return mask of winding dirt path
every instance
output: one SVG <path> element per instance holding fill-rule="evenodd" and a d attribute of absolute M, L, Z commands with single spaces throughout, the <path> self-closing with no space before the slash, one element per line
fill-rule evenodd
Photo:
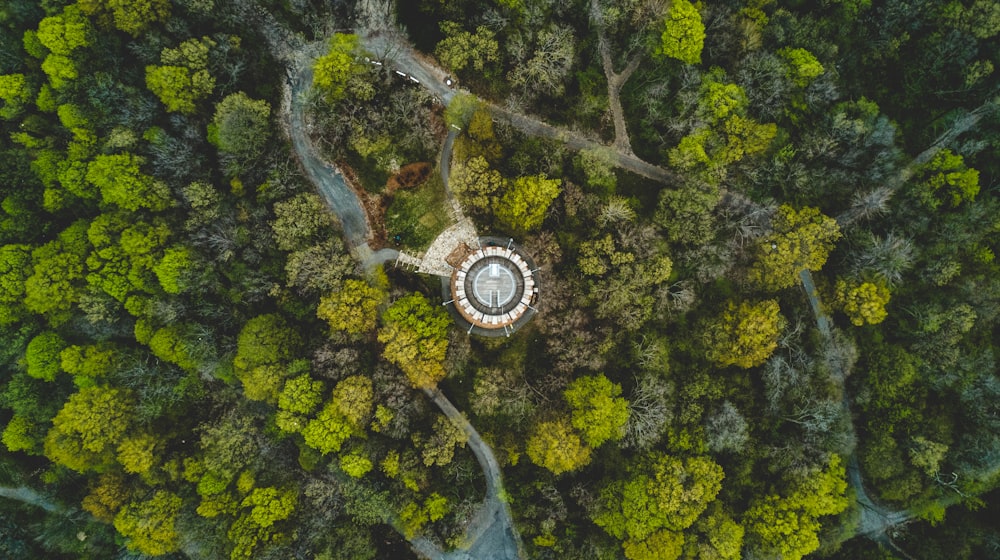
<path fill-rule="evenodd" d="M 635 54 L 626 65 L 625 69 L 620 73 L 615 72 L 610 46 L 606 36 L 603 14 L 599 4 L 599 0 L 590 0 L 590 18 L 596 29 L 598 36 L 598 50 L 602 61 L 602 65 L 608 85 L 609 107 L 612 117 L 615 133 L 614 147 L 623 154 L 633 154 L 620 94 L 625 83 L 638 68 L 643 57 L 641 53 Z"/>
<path fill-rule="evenodd" d="M 363 44 L 366 49 L 392 68 L 417 79 L 421 85 L 447 104 L 456 93 L 445 84 L 447 73 L 425 57 L 418 54 L 403 36 L 392 30 L 383 29 L 369 33 L 362 38 Z M 581 132 L 554 126 L 534 117 L 506 109 L 485 100 L 478 100 L 488 108 L 494 116 L 503 119 L 527 135 L 555 140 L 574 150 L 608 150 L 608 146 Z M 630 146 L 620 146 L 617 142 L 611 148 L 615 156 L 614 163 L 621 168 L 654 181 L 671 184 L 679 182 L 679 176 L 674 172 L 642 160 L 633 153 Z M 633 70 L 625 69 L 616 79 L 622 85 Z M 633 59 L 629 65 L 637 67 L 640 59 Z M 627 131 L 618 136 L 628 142 Z M 624 131 L 624 116 L 621 124 Z"/>

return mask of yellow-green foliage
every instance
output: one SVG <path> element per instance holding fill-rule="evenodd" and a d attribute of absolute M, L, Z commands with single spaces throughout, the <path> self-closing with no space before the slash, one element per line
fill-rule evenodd
<path fill-rule="evenodd" d="M 359 39 L 356 35 L 336 33 L 330 38 L 330 47 L 327 53 L 317 59 L 313 67 L 313 85 L 325 94 L 328 101 L 335 102 L 342 100 L 349 94 L 362 101 L 371 99 L 374 94 L 374 88 L 366 87 L 357 78 L 365 72 L 365 65 L 356 59 L 364 54 L 359 47 Z"/>
<path fill-rule="evenodd" d="M 688 64 L 696 64 L 700 62 L 705 36 L 705 28 L 700 14 L 695 6 L 687 0 L 671 0 L 668 14 L 664 24 L 660 42 L 655 45 L 654 54 L 658 56 L 673 58 Z"/>
<path fill-rule="evenodd" d="M 7 74 L 5 75 L 0 75 L 0 101 L 4 101 L 0 109 L 0 118 L 11 119 L 18 115 L 28 101 L 34 97 L 34 93 L 30 88 L 23 74 Z"/>
<path fill-rule="evenodd" d="M 148 473 L 157 462 L 157 458 L 155 450 L 157 443 L 157 435 L 146 433 L 124 439 L 117 448 L 117 459 L 126 472 L 143 475 Z"/>
<path fill-rule="evenodd" d="M 323 381 L 313 380 L 308 374 L 304 374 L 287 381 L 278 397 L 278 404 L 279 410 L 275 421 L 281 430 L 292 433 L 301 431 L 307 421 L 307 417 L 312 414 L 321 403 L 324 386 Z"/>
<path fill-rule="evenodd" d="M 591 449 L 581 439 L 565 419 L 538 423 L 526 445 L 526 452 L 530 460 L 535 464 L 545 468 L 557 475 L 579 469 L 589 463 L 591 458 Z"/>
<path fill-rule="evenodd" d="M 29 376 L 46 381 L 53 381 L 61 368 L 61 359 L 60 354 L 67 344 L 56 332 L 46 331 L 33 338 L 29 343 L 26 350 L 25 362 L 27 367 L 26 371 Z"/>
<path fill-rule="evenodd" d="M 842 237 L 838 224 L 834 219 L 824 215 L 816 208 L 807 207 L 797 210 L 788 205 L 781 205 L 772 221 L 773 234 L 762 239 L 756 247 L 756 261 L 749 272 L 749 278 L 766 290 L 775 291 L 793 286 L 799 282 L 799 273 L 805 269 L 817 271 L 824 265 L 837 240 Z"/>
<path fill-rule="evenodd" d="M 738 305 L 730 302 L 724 312 L 708 324 L 704 336 L 704 340 L 707 358 L 721 367 L 735 365 L 744 369 L 762 364 L 777 347 L 778 338 L 786 323 L 776 300 L 767 300 L 754 304 L 742 302 Z"/>
<path fill-rule="evenodd" d="M 84 388 L 72 395 L 53 419 L 53 425 L 45 439 L 45 453 L 52 461 L 79 472 L 100 468 L 113 461 L 116 447 L 125 435 L 131 421 L 133 402 L 128 394 L 119 389 L 97 386 Z"/>
<path fill-rule="evenodd" d="M 373 466 L 372 462 L 365 456 L 358 454 L 349 454 L 340 458 L 340 467 L 345 473 L 354 478 L 361 478 L 371 470 Z"/>
<path fill-rule="evenodd" d="M 564 397 L 571 408 L 572 416 L 572 424 L 582 435 L 584 441 L 593 448 L 600 447 L 605 441 L 622 439 L 629 416 L 628 401 L 620 397 L 622 391 L 621 386 L 608 380 L 603 374 L 594 376 L 584 376 L 574 380 L 564 392 Z"/>
<path fill-rule="evenodd" d="M 384 358 L 401 369 L 415 388 L 427 388 L 435 386 L 445 375 L 443 363 L 448 347 L 447 333 L 451 322 L 449 317 L 440 305 L 433 305 L 421 294 L 415 293 L 396 300 L 382 315 L 384 327 L 379 331 L 378 340 L 385 345 L 383 352 Z"/>
<path fill-rule="evenodd" d="M 118 532 L 127 538 L 128 549 L 152 556 L 157 556 L 176 551 L 179 545 L 179 535 L 176 529 L 176 518 L 181 509 L 182 498 L 168 491 L 157 491 L 150 500 L 129 503 L 115 516 L 114 525 Z"/>
<path fill-rule="evenodd" d="M 779 50 L 777 54 L 784 59 L 788 66 L 788 76 L 794 83 L 800 87 L 805 87 L 824 72 L 823 66 L 813 54 L 806 49 L 786 47 Z"/>
<path fill-rule="evenodd" d="M 722 468 L 708 457 L 699 456 L 682 458 L 655 452 L 641 459 L 629 468 L 627 479 L 611 482 L 600 491 L 601 505 L 591 519 L 616 539 L 623 540 L 627 557 L 638 559 L 650 558 L 653 551 L 662 550 L 665 558 L 677 558 L 684 540 L 680 532 L 691 527 L 716 497 L 721 488 L 724 475 Z"/>
<path fill-rule="evenodd" d="M 882 322 L 887 316 L 886 306 L 890 299 L 890 292 L 887 286 L 881 282 L 861 282 L 838 280 L 835 289 L 835 297 L 837 303 L 855 326 L 862 326 L 866 324 L 877 324 Z"/>
<path fill-rule="evenodd" d="M 484 26 L 479 26 L 474 33 L 465 31 L 460 24 L 452 21 L 445 21 L 440 24 L 441 31 L 446 36 L 435 46 L 435 54 L 444 66 L 455 72 L 460 72 L 470 66 L 478 72 L 485 72 L 489 63 L 495 63 L 499 61 L 499 45 L 492 30 Z"/>
<path fill-rule="evenodd" d="M 502 223 L 516 232 L 525 233 L 541 226 L 550 204 L 559 196 L 561 189 L 559 179 L 549 179 L 542 173 L 541 175 L 520 177 L 514 180 L 506 191 L 496 203 L 495 214 Z"/>
<path fill-rule="evenodd" d="M 820 529 L 819 516 L 835 515 L 845 510 L 849 502 L 845 494 L 847 487 L 845 468 L 839 456 L 831 455 L 829 462 L 823 469 L 817 469 L 802 475 L 796 480 L 787 496 L 771 494 L 752 502 L 744 517 L 744 525 L 752 547 L 765 557 L 778 557 L 788 560 L 798 560 L 819 548 L 818 533 Z"/>
<path fill-rule="evenodd" d="M 386 297 L 385 291 L 362 280 L 349 279 L 344 281 L 339 290 L 321 298 L 317 311 L 317 316 L 329 323 L 332 330 L 341 331 L 355 335 L 373 331 L 376 325 L 377 310 Z"/>
<path fill-rule="evenodd" d="M 966 167 L 962 156 L 945 149 L 940 151 L 922 168 L 924 179 L 916 184 L 913 191 L 918 200 L 926 206 L 932 209 L 936 209 L 942 205 L 951 208 L 956 207 L 965 201 L 973 201 L 980 190 L 978 170 Z"/>

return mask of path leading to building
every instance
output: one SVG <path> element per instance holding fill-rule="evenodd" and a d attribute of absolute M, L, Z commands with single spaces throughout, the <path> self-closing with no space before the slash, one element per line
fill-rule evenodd
<path fill-rule="evenodd" d="M 246 8 L 248 20 L 258 24 L 268 41 L 274 56 L 285 64 L 288 77 L 282 109 L 282 118 L 296 154 L 308 179 L 315 185 L 341 223 L 347 243 L 354 256 L 366 266 L 399 258 L 398 252 L 391 250 L 372 251 L 367 242 L 370 229 L 359 200 L 340 172 L 332 163 L 324 161 L 310 140 L 305 114 L 305 99 L 312 82 L 312 63 L 325 46 L 325 42 L 302 44 L 267 12 L 251 2 Z M 482 467 L 486 481 L 486 493 L 483 504 L 468 526 L 464 545 L 451 552 L 443 552 L 436 544 L 425 538 L 409 539 L 414 550 L 430 560 L 519 560 L 524 557 L 520 538 L 515 528 L 509 507 L 503 499 L 501 471 L 491 448 L 439 389 L 426 391 L 438 408 L 468 435 L 468 445 Z M 430 83 L 432 75 L 440 81 L 439 97 L 446 104 L 453 94 L 443 83 L 443 76 L 434 75 L 434 69 L 415 64 L 414 76 Z M 458 239 L 468 235 L 471 222 L 461 219 L 452 232 Z M 406 62 L 415 63 L 414 52 L 408 51 L 396 57 Z M 454 135 L 446 143 L 446 155 L 449 160 Z"/>

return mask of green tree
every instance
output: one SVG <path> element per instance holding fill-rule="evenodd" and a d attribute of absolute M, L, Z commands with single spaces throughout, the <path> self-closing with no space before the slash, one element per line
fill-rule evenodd
<path fill-rule="evenodd" d="M 672 189 L 667 188 L 660 192 L 657 209 L 653 222 L 662 229 L 670 242 L 699 245 L 709 242 L 715 235 L 715 221 L 711 211 L 718 205 L 721 198 L 719 190 L 715 188 L 694 188 Z"/>
<path fill-rule="evenodd" d="M 595 523 L 616 538 L 635 543 L 646 541 L 662 530 L 679 532 L 691 527 L 719 493 L 724 475 L 722 468 L 708 457 L 699 456 L 682 458 L 655 452 L 642 458 L 628 469 L 628 479 L 610 482 L 600 491 L 600 507 L 592 518 Z"/>
<path fill-rule="evenodd" d="M 648 538 L 642 541 L 626 540 L 623 545 L 625 557 L 629 560 L 674 560 L 682 555 L 685 539 L 684 534 L 664 529 L 654 533 Z"/>
<path fill-rule="evenodd" d="M 495 213 L 498 219 L 504 224 L 517 232 L 524 233 L 536 229 L 541 225 L 549 206 L 561 194 L 560 179 L 547 179 L 543 173 L 539 175 L 520 177 L 514 180 L 504 195 L 497 201 Z"/>
<path fill-rule="evenodd" d="M 478 72 L 485 72 L 488 64 L 499 62 L 499 44 L 496 39 L 494 32 L 485 26 L 479 26 L 474 33 L 465 31 L 460 24 L 452 21 L 445 21 L 440 23 L 441 30 L 445 37 L 435 46 L 435 54 L 444 66 L 455 72 L 460 72 L 470 66 Z"/>
<path fill-rule="evenodd" d="M 845 469 L 839 456 L 831 455 L 827 464 L 822 468 L 813 470 L 792 482 L 787 498 L 776 494 L 770 494 L 753 503 L 744 515 L 744 522 L 751 547 L 766 556 L 797 560 L 819 548 L 818 532 L 820 528 L 818 518 L 825 515 L 835 515 L 847 508 Z"/>
<path fill-rule="evenodd" d="M 210 95 L 215 86 L 215 80 L 206 69 L 193 71 L 186 67 L 178 66 L 157 66 L 151 65 L 146 67 L 146 87 L 163 102 L 168 112 L 178 112 L 186 114 L 191 114 L 197 111 L 197 102 Z"/>
<path fill-rule="evenodd" d="M 0 118 L 6 119 L 10 120 L 18 116 L 26 104 L 34 97 L 34 93 L 29 86 L 24 74 L 8 74 L 4 75 L 0 75 L 0 100 L 3 104 L 0 108 Z"/>
<path fill-rule="evenodd" d="M 416 388 L 429 388 L 435 386 L 445 375 L 443 364 L 448 345 L 447 334 L 451 321 L 446 311 L 439 305 L 432 305 L 422 294 L 414 293 L 397 300 L 382 315 L 383 327 L 378 334 L 378 341 L 384 344 L 383 355 L 386 360 L 400 368 L 407 376 L 411 384 Z"/>
<path fill-rule="evenodd" d="M 606 148 L 594 148 L 580 151 L 575 160 L 586 178 L 586 184 L 592 188 L 604 193 L 613 193 L 617 185 L 617 177 L 615 173 L 615 154 Z"/>
<path fill-rule="evenodd" d="M 354 478 L 361 478 L 366 474 L 371 471 L 373 465 L 370 459 L 362 455 L 356 454 L 349 454 L 340 458 L 340 467 L 345 473 Z"/>
<path fill-rule="evenodd" d="M 463 163 L 453 162 L 450 173 L 449 186 L 466 208 L 471 211 L 483 215 L 488 215 L 489 211 L 495 206 L 497 197 L 506 185 L 506 181 L 498 171 L 491 169 L 487 160 L 482 156 L 475 156 Z"/>
<path fill-rule="evenodd" d="M 736 522 L 725 510 L 719 501 L 714 501 L 693 526 L 694 536 L 689 529 L 688 536 L 685 540 L 684 557 L 691 560 L 711 559 L 716 560 L 739 560 L 741 556 L 745 531 L 743 526 Z"/>
<path fill-rule="evenodd" d="M 940 466 L 946 457 L 949 447 L 948 445 L 930 440 L 922 436 L 916 436 L 912 438 L 909 453 L 911 463 L 929 477 L 935 477 L 940 471 Z"/>
<path fill-rule="evenodd" d="M 731 302 L 722 314 L 707 324 L 703 335 L 707 358 L 721 367 L 733 365 L 746 369 L 762 364 L 777 347 L 778 338 L 786 323 L 776 300 L 768 300 L 753 304 L 742 301 L 738 306 Z"/>
<path fill-rule="evenodd" d="M 705 28 L 700 14 L 695 6 L 687 0 L 671 0 L 670 7 L 661 36 L 661 41 L 655 46 L 654 54 L 658 56 L 673 58 L 688 64 L 698 64 L 701 60 L 701 54 L 705 37 Z"/>
<path fill-rule="evenodd" d="M 342 277 L 355 271 L 355 262 L 351 256 L 343 251 L 343 245 L 338 241 L 332 238 L 312 246 L 292 252 L 288 255 L 285 270 L 288 286 L 296 288 L 303 294 L 327 293 L 333 290 L 340 284 Z"/>
<path fill-rule="evenodd" d="M 125 438 L 117 447 L 117 459 L 125 472 L 142 475 L 147 475 L 158 462 L 156 448 L 159 440 L 157 435 L 149 433 L 144 433 L 139 435 Z"/>
<path fill-rule="evenodd" d="M 183 501 L 180 496 L 165 490 L 161 490 L 154 493 L 150 499 L 131 503 L 122 508 L 114 519 L 114 527 L 128 539 L 127 543 L 130 550 L 153 556 L 163 555 L 177 550 L 179 546 L 179 534 L 176 527 L 176 519 L 183 505 Z"/>
<path fill-rule="evenodd" d="M 197 336 L 194 325 L 177 322 L 155 331 L 148 342 L 150 349 L 156 357 L 175 365 L 186 371 L 195 372 L 202 361 L 198 359 L 199 350 L 195 343 Z"/>
<path fill-rule="evenodd" d="M 322 381 L 314 380 L 307 373 L 287 380 L 278 397 L 278 405 L 279 409 L 276 419 L 276 423 L 281 430 L 292 433 L 301 431 L 310 415 L 319 407 L 323 399 L 322 395 L 325 387 Z"/>
<path fill-rule="evenodd" d="M 90 45 L 93 37 L 93 31 L 89 21 L 81 12 L 80 8 L 76 5 L 71 4 L 64 7 L 62 13 L 44 18 L 39 23 L 36 37 L 39 43 L 49 50 L 52 55 L 67 57 L 76 50 Z"/>
<path fill-rule="evenodd" d="M 179 294 L 187 287 L 196 267 L 192 250 L 186 246 L 178 245 L 165 250 L 161 259 L 153 268 L 161 287 L 167 294 Z"/>
<path fill-rule="evenodd" d="M 79 221 L 60 233 L 57 239 L 51 241 L 32 251 L 32 274 L 24 281 L 24 305 L 29 311 L 47 316 L 52 323 L 60 323 L 69 318 L 70 309 L 78 301 L 84 278 L 84 259 L 87 251 L 86 222 Z"/>
<path fill-rule="evenodd" d="M 332 215 L 319 195 L 310 192 L 299 194 L 286 200 L 274 203 L 274 213 L 276 218 L 271 224 L 278 247 L 285 251 L 291 251 L 308 246 L 331 234 L 334 223 Z"/>
<path fill-rule="evenodd" d="M 101 343 L 81 346 L 77 345 L 68 346 L 60 352 L 60 366 L 62 370 L 74 376 L 74 382 L 79 386 L 84 387 L 93 385 L 113 371 L 118 363 L 118 355 L 115 349 L 107 343 Z"/>
<path fill-rule="evenodd" d="M 374 88 L 365 82 L 364 77 L 367 73 L 367 68 L 359 59 L 365 55 L 360 46 L 359 38 L 352 34 L 335 33 L 330 40 L 330 47 L 326 54 L 318 58 L 313 67 L 313 86 L 325 94 L 327 101 L 334 103 L 338 102 L 349 96 L 362 101 L 369 101 L 375 94 Z"/>
<path fill-rule="evenodd" d="M 54 54 L 49 54 L 42 63 L 41 68 L 48 77 L 52 88 L 58 90 L 63 88 L 70 82 L 77 79 L 79 76 L 77 66 L 73 59 L 67 56 Z"/>
<path fill-rule="evenodd" d="M 962 156 L 945 149 L 940 151 L 926 164 L 921 169 L 922 180 L 916 182 L 911 191 L 919 202 L 930 209 L 936 209 L 943 205 L 948 208 L 958 207 L 963 201 L 973 201 L 980 190 L 978 170 L 969 168 L 965 164 Z"/>
<path fill-rule="evenodd" d="M 820 213 L 817 208 L 805 207 L 798 211 L 788 205 L 781 205 L 772 221 L 773 234 L 762 239 L 756 247 L 757 260 L 749 271 L 749 278 L 767 290 L 774 291 L 790 287 L 798 283 L 800 271 L 805 269 L 816 271 L 822 267 L 835 243 L 842 235 L 835 220 Z"/>
<path fill-rule="evenodd" d="M 474 115 L 482 110 L 482 103 L 475 95 L 463 92 L 456 92 L 456 93 L 446 108 L 444 116 L 447 124 L 460 128 L 464 128 L 469 125 Z"/>
<path fill-rule="evenodd" d="M 373 386 L 370 378 L 362 375 L 354 375 L 341 380 L 335 387 L 331 396 L 331 403 L 357 433 L 363 432 L 371 417 L 373 405 Z"/>
<path fill-rule="evenodd" d="M 245 396 L 253 400 L 261 400 L 271 403 L 276 403 L 285 380 L 302 372 L 296 370 L 308 369 L 308 362 L 289 364 L 301 345 L 301 339 L 280 315 L 267 314 L 253 318 L 246 323 L 241 331 L 237 341 L 237 352 L 233 362 L 235 373 L 242 383 Z"/>
<path fill-rule="evenodd" d="M 170 0 L 79 0 L 78 4 L 84 13 L 101 18 L 111 18 L 116 28 L 137 38 L 152 25 L 156 23 L 165 22 L 170 18 Z"/>
<path fill-rule="evenodd" d="M 25 359 L 27 374 L 32 377 L 46 381 L 54 381 L 60 370 L 60 353 L 67 345 L 66 341 L 56 333 L 51 331 L 46 331 L 33 338 L 27 347 Z"/>
<path fill-rule="evenodd" d="M 0 440 L 6 447 L 9 451 L 14 452 L 20 451 L 31 454 L 37 454 L 38 442 L 39 438 L 37 436 L 38 428 L 36 424 L 29 418 L 15 414 L 10 419 L 0 436 Z"/>
<path fill-rule="evenodd" d="M 97 386 L 84 388 L 72 395 L 53 419 L 53 426 L 47 434 L 44 446 L 46 455 L 54 462 L 79 472 L 95 469 L 113 462 L 115 456 L 114 451 L 126 433 L 132 417 L 132 399 L 125 391 L 108 387 Z"/>
<path fill-rule="evenodd" d="M 835 288 L 835 297 L 836 303 L 844 312 L 855 326 L 862 326 L 866 324 L 879 324 L 888 316 L 885 307 L 890 299 L 890 293 L 888 288 L 883 282 L 853 281 L 849 282 L 842 279 L 837 281 Z"/>
<path fill-rule="evenodd" d="M 237 342 L 237 350 L 233 365 L 239 370 L 247 370 L 257 366 L 287 362 L 297 353 L 301 343 L 301 338 L 288 324 L 286 320 L 277 314 L 265 314 L 250 319 L 241 330 Z"/>
<path fill-rule="evenodd" d="M 618 250 L 617 245 L 609 232 L 602 237 L 581 243 L 577 263 L 580 270 L 586 276 L 603 276 L 633 262 L 636 256 L 632 253 Z"/>
<path fill-rule="evenodd" d="M 442 415 L 435 419 L 433 435 L 423 443 L 422 457 L 425 466 L 446 466 L 452 462 L 456 446 L 464 447 L 468 439 L 467 433 L 457 424 L 447 417 Z"/>
<path fill-rule="evenodd" d="M 0 325 L 8 325 L 21 319 L 28 313 L 25 304 L 25 282 L 33 273 L 31 247 L 23 244 L 0 245 Z"/>
<path fill-rule="evenodd" d="M 557 475 L 576 470 L 588 464 L 591 459 L 591 449 L 585 445 L 578 434 L 571 428 L 570 423 L 564 420 L 541 422 L 536 425 L 526 444 L 526 452 L 530 460 L 535 464 L 549 470 Z"/>
<path fill-rule="evenodd" d="M 212 122 L 209 126 L 209 140 L 215 145 L 228 161 L 227 169 L 234 175 L 251 164 L 264 153 L 270 134 L 270 126 L 269 122 L 271 110 L 270 104 L 264 100 L 254 100 L 241 91 L 226 97 L 217 104 Z"/>
<path fill-rule="evenodd" d="M 165 184 L 141 171 L 140 167 L 144 162 L 143 158 L 127 153 L 108 155 L 102 154 L 97 156 L 88 164 L 86 178 L 88 182 L 98 188 L 105 203 L 114 204 L 126 210 L 134 212 L 141 208 L 145 208 L 156 211 L 166 209 L 171 203 L 169 190 Z"/>
<path fill-rule="evenodd" d="M 582 435 L 584 441 L 592 448 L 597 448 L 606 441 L 622 439 L 629 416 L 628 401 L 620 397 L 622 391 L 621 386 L 608 380 L 603 374 L 594 376 L 583 376 L 573 381 L 564 392 L 564 396 L 571 409 L 572 424 Z"/>
<path fill-rule="evenodd" d="M 317 316 L 328 322 L 333 331 L 342 331 L 354 335 L 366 333 L 375 329 L 377 317 L 377 309 L 385 299 L 387 294 L 384 290 L 361 280 L 349 279 L 344 281 L 339 290 L 321 298 L 317 311 Z"/>
<path fill-rule="evenodd" d="M 330 400 L 323 408 L 314 419 L 310 420 L 301 432 L 306 444 L 324 454 L 339 451 L 344 442 L 356 433 L 350 422 L 345 418 L 337 404 Z"/>
<path fill-rule="evenodd" d="M 788 66 L 788 76 L 794 83 L 800 87 L 806 87 L 816 78 L 820 76 L 824 71 L 823 66 L 813 54 L 806 49 L 786 47 L 777 51 L 778 55 L 783 58 Z"/>

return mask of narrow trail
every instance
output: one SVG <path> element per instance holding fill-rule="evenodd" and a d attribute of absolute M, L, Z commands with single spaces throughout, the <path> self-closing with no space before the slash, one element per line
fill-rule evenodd
<path fill-rule="evenodd" d="M 920 167 L 928 163 L 943 149 L 960 135 L 976 127 L 983 118 L 991 112 L 1000 111 L 1000 97 L 985 101 L 978 107 L 955 121 L 949 129 L 936 138 L 932 144 L 918 155 L 898 173 L 887 181 L 880 189 L 886 193 L 886 201 L 907 182 L 913 177 Z M 850 208 L 837 216 L 836 220 L 842 229 L 847 228 L 865 214 L 857 208 Z"/>
<path fill-rule="evenodd" d="M 606 35 L 603 14 L 599 4 L 599 0 L 590 0 L 590 18 L 598 34 L 598 49 L 608 85 L 609 107 L 612 117 L 615 133 L 614 146 L 620 153 L 634 155 L 631 145 L 620 94 L 625 83 L 638 68 L 642 58 L 641 53 L 633 56 L 626 65 L 625 69 L 620 73 L 615 72 L 610 46 Z"/>
<path fill-rule="evenodd" d="M 856 453 L 852 453 L 847 459 L 847 475 L 849 487 L 853 489 L 856 501 L 860 507 L 860 519 L 856 533 L 905 555 L 892 540 L 890 534 L 892 529 L 905 523 L 913 518 L 914 514 L 908 510 L 891 510 L 879 504 L 870 497 L 864 486 Z M 802 286 L 808 299 L 825 347 L 830 348 L 834 342 L 832 322 L 824 312 L 811 272 L 804 268 L 799 274 Z M 851 437 L 856 440 L 856 436 L 850 406 L 850 401 L 845 384 L 849 371 L 836 371 L 831 377 L 837 384 L 842 396 L 842 406 L 846 415 L 850 418 Z M 840 363 L 836 359 L 827 361 L 832 364 Z"/>
<path fill-rule="evenodd" d="M 645 161 L 633 154 L 630 148 L 626 149 L 616 145 L 610 147 L 579 132 L 554 126 L 534 117 L 506 109 L 484 100 L 479 99 L 495 117 L 502 118 L 527 135 L 555 140 L 574 150 L 612 150 L 614 154 L 614 163 L 621 168 L 654 181 L 671 184 L 679 182 L 679 176 L 673 172 Z M 369 33 L 362 38 L 362 43 L 367 50 L 392 67 L 417 79 L 423 87 L 447 104 L 456 93 L 446 85 L 445 80 L 448 76 L 446 72 L 418 54 L 398 32 L 383 29 Z M 622 84 L 631 72 L 627 69 L 618 76 Z"/>
<path fill-rule="evenodd" d="M 889 509 L 873 500 L 864 487 L 857 455 L 853 453 L 848 459 L 847 471 L 849 484 L 854 491 L 856 500 L 861 508 L 861 519 L 856 532 L 889 547 L 908 557 L 891 539 L 891 530 L 915 518 L 915 513 L 908 509 L 900 510 Z M 909 180 L 913 177 L 917 170 L 959 136 L 975 127 L 989 112 L 997 110 L 997 100 L 992 98 L 956 121 L 951 128 L 943 133 L 926 149 L 917 156 L 883 187 L 890 197 Z M 801 285 L 808 299 L 825 346 L 830 347 L 833 341 L 832 322 L 824 312 L 811 272 L 806 268 L 800 272 Z M 842 405 L 846 414 L 851 418 L 850 400 L 844 384 L 849 372 L 837 371 L 832 377 L 838 383 L 842 396 Z M 842 228 L 849 226 L 862 215 L 849 209 L 835 219 Z M 943 506 L 953 505 L 959 501 L 956 494 L 939 499 Z M 853 419 L 851 424 L 851 434 L 856 440 Z M 1000 463 L 993 468 L 1000 471 Z"/>
<path fill-rule="evenodd" d="M 0 498 L 14 500 L 40 508 L 50 513 L 61 514 L 65 514 L 69 511 L 64 507 L 52 501 L 32 488 L 25 486 L 12 487 L 0 486 Z"/>

